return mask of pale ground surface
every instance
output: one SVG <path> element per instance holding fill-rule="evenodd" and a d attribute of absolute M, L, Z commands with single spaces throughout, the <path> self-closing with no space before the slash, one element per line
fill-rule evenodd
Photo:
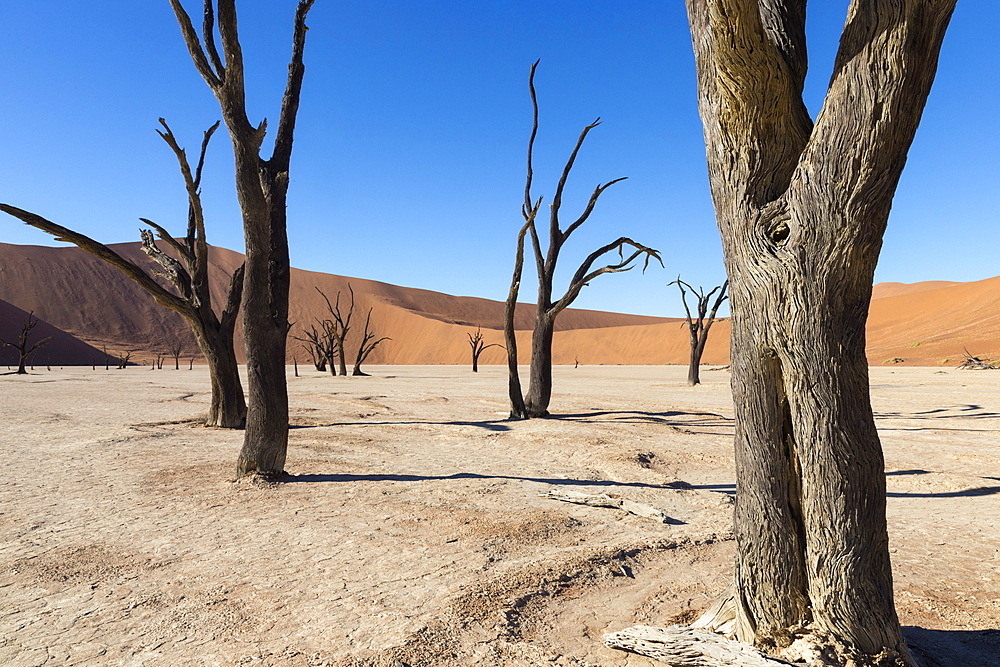
<path fill-rule="evenodd" d="M 491 366 L 474 376 L 466 367 L 371 367 L 372 378 L 333 378 L 310 371 L 290 380 L 293 425 L 287 466 L 292 482 L 265 487 L 229 481 L 243 434 L 197 426 L 208 400 L 206 371 L 62 369 L 0 379 L 0 665 L 334 665 L 338 666 L 503 665 L 649 666 L 652 661 L 603 648 L 600 635 L 637 623 L 657 625 L 689 620 L 725 586 L 731 573 L 732 413 L 727 371 L 703 371 L 705 386 L 687 388 L 683 367 L 557 367 L 552 419 L 506 423 L 505 371 Z M 872 392 L 887 459 L 890 529 L 900 618 L 927 665 L 1000 665 L 1000 372 L 875 367 Z M 538 497 L 549 489 L 607 493 L 662 508 L 678 522 L 668 526 L 615 510 L 567 504 Z"/>

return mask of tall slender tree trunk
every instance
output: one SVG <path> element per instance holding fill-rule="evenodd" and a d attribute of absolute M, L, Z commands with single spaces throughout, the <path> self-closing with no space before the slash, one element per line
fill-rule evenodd
<path fill-rule="evenodd" d="M 288 297 L 290 278 L 285 201 L 288 174 L 271 174 L 266 166 L 257 174 L 258 156 L 248 154 L 243 165 L 237 157 L 237 182 L 246 181 L 238 188 L 243 212 L 246 248 L 246 267 L 244 287 L 244 336 L 247 357 L 248 407 L 244 443 L 237 462 L 237 478 L 253 471 L 270 474 L 283 474 L 288 442 L 288 403 L 286 377 L 286 348 L 288 328 Z M 234 147 L 244 144 L 233 140 Z"/>

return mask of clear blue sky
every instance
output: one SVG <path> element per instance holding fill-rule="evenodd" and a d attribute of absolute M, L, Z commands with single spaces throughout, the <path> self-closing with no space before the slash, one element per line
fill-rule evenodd
<path fill-rule="evenodd" d="M 296 135 L 289 198 L 289 231 L 293 266 L 451 293 L 503 300 L 508 288 L 523 189 L 525 150 L 531 119 L 526 83 L 529 64 L 542 59 L 536 80 L 541 109 L 536 166 L 536 194 L 550 194 L 579 130 L 598 115 L 604 119 L 585 145 L 566 196 L 564 217 L 571 219 L 596 183 L 627 175 L 630 179 L 608 190 L 590 221 L 574 236 L 563 254 L 564 279 L 592 249 L 623 234 L 661 250 L 667 268 L 601 277 L 583 292 L 576 306 L 657 315 L 679 315 L 677 292 L 665 285 L 679 274 L 694 284 L 714 285 L 723 279 L 721 252 L 709 197 L 688 30 L 682 2 L 549 0 L 486 2 L 372 0 L 361 4 L 318 0 L 310 14 L 304 90 Z M 12 2 L 0 3 L 0 147 L 0 200 L 31 210 L 108 243 L 137 240 L 140 215 L 183 233 L 187 205 L 172 153 L 154 132 L 160 115 L 170 122 L 182 145 L 195 155 L 202 131 L 220 117 L 215 100 L 192 66 L 167 0 Z M 996 0 L 960 0 L 944 49 L 937 79 L 897 194 L 877 281 L 974 280 L 1000 275 L 1000 174 L 998 117 L 1000 57 L 996 44 L 1000 5 Z M 252 119 L 277 119 L 289 52 L 294 0 L 243 0 L 239 5 Z M 211 244 L 242 250 L 243 238 L 234 193 L 228 137 L 220 131 L 210 149 L 203 190 Z M 848 2 L 844 0 L 811 2 L 809 108 L 818 112 Z M 0 222 L 0 242 L 53 245 L 51 238 L 6 216 Z M 535 297 L 528 276 L 521 300 Z M 201 3 L 188 2 L 189 12 L 199 16 Z"/>

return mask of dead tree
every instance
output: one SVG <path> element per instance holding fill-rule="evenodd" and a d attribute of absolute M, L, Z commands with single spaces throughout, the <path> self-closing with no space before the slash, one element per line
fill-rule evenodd
<path fill-rule="evenodd" d="M 523 258 L 523 236 L 530 233 L 538 280 L 535 324 L 533 332 L 528 395 L 523 401 L 525 417 L 547 416 L 552 386 L 552 339 L 557 315 L 574 302 L 583 287 L 599 275 L 630 270 L 638 258 L 644 256 L 644 271 L 651 258 L 661 262 L 659 252 L 622 236 L 588 255 L 574 274 L 564 295 L 557 300 L 553 300 L 553 283 L 558 259 L 563 246 L 570 237 L 590 216 L 599 198 L 610 187 L 626 178 L 619 178 L 596 186 L 583 211 L 565 230 L 561 228 L 560 217 L 563 194 L 569 176 L 578 154 L 589 132 L 601 123 L 599 118 L 583 129 L 563 170 L 550 207 L 548 245 L 544 254 L 536 227 L 536 217 L 540 200 L 533 202 L 531 190 L 533 173 L 532 154 L 538 127 L 538 107 L 534 84 L 537 61 L 532 64 L 529 76 L 529 88 L 533 109 L 533 124 L 528 146 L 527 176 L 522 214 L 526 222 L 519 235 L 515 274 L 508 300 L 509 315 L 505 323 L 507 344 L 513 340 L 513 305 L 516 301 Z M 593 270 L 595 262 L 612 252 L 617 252 L 619 261 Z M 521 400 L 512 397 L 512 416 L 519 416 Z M 514 350 L 515 365 L 512 372 L 516 373 L 516 350 Z M 632 249 L 625 257 L 625 247 Z"/>
<path fill-rule="evenodd" d="M 236 478 L 255 472 L 267 475 L 282 475 L 288 445 L 288 403 L 286 377 L 286 354 L 290 271 L 286 225 L 286 201 L 294 130 L 304 73 L 303 56 L 307 32 L 306 18 L 314 0 L 299 0 L 295 15 L 291 58 L 271 158 L 265 159 L 259 155 L 266 129 L 266 121 L 254 126 L 247 117 L 243 54 L 238 34 L 236 0 L 216 0 L 222 53 L 217 49 L 213 0 L 205 0 L 203 28 L 200 38 L 180 0 L 170 0 L 194 65 L 216 97 L 234 148 L 236 189 L 242 213 L 246 248 L 246 271 L 244 281 L 244 336 L 246 346 L 249 402 L 243 446 L 236 467 Z"/>
<path fill-rule="evenodd" d="M 807 69 L 805 0 L 687 0 L 712 194 L 730 282 L 736 475 L 735 537 L 737 547 L 734 584 L 697 624 L 726 632 L 766 650 L 777 650 L 798 639 L 841 664 L 913 665 L 894 607 L 886 518 L 884 460 L 871 409 L 864 335 L 874 272 L 896 186 L 934 78 L 939 52 L 956 0 L 852 0 L 821 113 L 814 122 L 801 96 Z"/>
<path fill-rule="evenodd" d="M 718 309 L 727 299 L 728 280 L 705 294 L 703 288 L 696 289 L 679 278 L 669 284 L 676 284 L 679 288 L 686 315 L 686 325 L 689 331 L 691 349 L 687 382 L 690 387 L 700 384 L 700 364 L 708 337 L 709 331 L 715 320 Z M 697 298 L 697 319 L 693 318 L 687 302 L 685 287 Z M 719 293 L 709 312 L 709 306 L 712 296 L 718 291 Z"/>
<path fill-rule="evenodd" d="M 33 213 L 3 204 L 0 209 L 30 225 L 55 236 L 59 240 L 70 242 L 118 269 L 146 291 L 159 304 L 180 314 L 187 321 L 209 366 L 213 397 L 205 425 L 229 428 L 242 428 L 246 417 L 246 405 L 237 365 L 233 337 L 243 289 L 243 266 L 239 267 L 231 277 L 227 300 L 221 315 L 216 315 L 212 303 L 209 275 L 209 247 L 206 239 L 204 215 L 200 195 L 200 185 L 207 148 L 219 122 L 204 132 L 197 164 L 194 170 L 165 120 L 160 118 L 162 129 L 157 132 L 174 153 L 183 179 L 188 201 L 188 223 L 186 236 L 177 240 L 161 226 L 147 219 L 142 219 L 173 252 L 171 256 L 159 248 L 150 229 L 141 230 L 142 249 L 160 268 L 152 273 L 168 280 L 177 292 L 168 291 L 144 269 L 91 238 L 61 226 Z M 162 358 L 158 356 L 157 368 L 162 368 Z"/>
<path fill-rule="evenodd" d="M 327 309 L 332 319 L 325 319 L 321 321 L 327 341 L 333 342 L 340 376 L 347 376 L 345 342 L 351 327 L 351 321 L 355 305 L 355 297 L 352 286 L 348 285 L 351 298 L 349 307 L 345 313 L 341 312 L 340 301 L 341 292 L 339 290 L 333 305 L 322 290 L 316 287 L 326 303 Z M 333 373 L 334 360 L 332 354 L 329 358 L 331 366 L 331 373 Z"/>
<path fill-rule="evenodd" d="M 504 347 L 499 344 L 493 344 L 485 345 L 480 327 L 477 327 L 475 334 L 467 333 L 472 353 L 472 372 L 478 372 L 478 364 L 479 358 L 483 351 L 492 347 Z"/>
<path fill-rule="evenodd" d="M 29 343 L 29 337 L 31 332 L 38 323 L 38 319 L 33 317 L 33 310 L 28 315 L 18 335 L 16 342 L 10 341 L 0 338 L 0 346 L 7 347 L 11 347 L 17 350 L 19 356 L 17 374 L 27 374 L 26 365 L 26 361 L 32 354 L 45 345 L 51 340 L 51 336 L 39 339 L 32 343 Z"/>
<path fill-rule="evenodd" d="M 377 337 L 374 331 L 370 331 L 370 322 L 371 314 L 373 309 L 370 308 L 367 315 L 361 342 L 358 349 L 352 373 L 352 376 L 365 376 L 369 375 L 361 371 L 361 365 L 381 342 L 392 340 L 390 337 Z"/>
<path fill-rule="evenodd" d="M 183 350 L 183 344 L 179 342 L 172 344 L 170 350 L 170 354 L 174 357 L 175 363 L 175 370 L 179 370 L 179 358 Z"/>
<path fill-rule="evenodd" d="M 130 361 L 132 351 L 126 351 L 118 356 L 118 364 L 117 368 L 121 370 L 126 369 Z"/>
<path fill-rule="evenodd" d="M 303 336 L 294 336 L 293 338 L 303 343 L 303 346 L 309 354 L 317 371 L 322 372 L 326 371 L 328 361 L 332 360 L 332 353 L 329 347 L 329 339 L 326 335 L 321 322 L 319 330 L 315 325 L 310 325 L 309 329 L 302 328 Z"/>

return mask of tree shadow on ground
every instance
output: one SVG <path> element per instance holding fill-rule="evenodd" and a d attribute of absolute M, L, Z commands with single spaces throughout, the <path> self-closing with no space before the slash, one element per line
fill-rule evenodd
<path fill-rule="evenodd" d="M 915 626 L 905 626 L 904 635 L 912 651 L 922 667 L 994 667 L 1000 663 L 1000 630 L 995 629 L 979 630 L 941 630 L 927 629 Z"/>
<path fill-rule="evenodd" d="M 919 419 L 926 420 L 949 419 L 975 419 L 1000 418 L 1000 413 L 986 410 L 983 406 L 974 404 L 966 404 L 959 407 L 939 408 L 923 411 L 910 413 L 894 412 L 876 412 L 874 415 L 876 419 Z"/>
<path fill-rule="evenodd" d="M 663 484 L 656 484 L 637 482 L 621 482 L 609 480 L 594 480 L 563 478 L 539 478 L 502 475 L 493 475 L 463 472 L 449 475 L 418 475 L 385 473 L 387 474 L 353 474 L 347 473 L 290 475 L 283 480 L 289 483 L 312 482 L 342 483 L 347 482 L 406 482 L 441 481 L 471 479 L 493 480 L 497 479 L 525 481 L 558 486 L 626 487 L 660 489 L 678 489 L 711 488 L 694 486 L 681 482 L 675 482 Z"/>
<path fill-rule="evenodd" d="M 627 411 L 613 411 L 607 410 L 573 414 L 551 414 L 540 419 L 557 421 L 561 420 L 588 423 L 599 423 L 605 421 L 631 423 L 657 423 L 669 426 L 688 429 L 692 433 L 701 433 L 720 434 L 716 431 L 694 431 L 690 427 L 721 428 L 732 427 L 734 420 L 715 413 L 670 411 L 662 412 Z M 472 426 L 496 432 L 510 431 L 512 426 L 521 420 L 500 419 L 475 421 L 461 420 L 435 421 L 410 420 L 388 421 L 368 421 L 362 418 L 355 422 L 336 422 L 305 424 L 301 423 L 289 425 L 289 429 L 367 425 L 388 426 Z M 672 417 L 690 417 L 693 419 L 669 419 Z M 608 417 L 608 419 L 597 419 L 600 417 Z"/>
<path fill-rule="evenodd" d="M 990 495 L 994 495 L 1000 493 L 1000 486 L 982 486 L 973 488 L 956 491 L 947 492 L 925 493 L 903 492 L 887 492 L 887 497 L 908 498 L 940 498 L 973 497 Z M 918 475 L 933 474 L 932 471 L 928 471 L 920 469 L 890 471 L 885 473 L 886 476 Z M 981 479 L 987 480 L 1000 481 L 1000 478 L 992 477 L 982 477 Z"/>

